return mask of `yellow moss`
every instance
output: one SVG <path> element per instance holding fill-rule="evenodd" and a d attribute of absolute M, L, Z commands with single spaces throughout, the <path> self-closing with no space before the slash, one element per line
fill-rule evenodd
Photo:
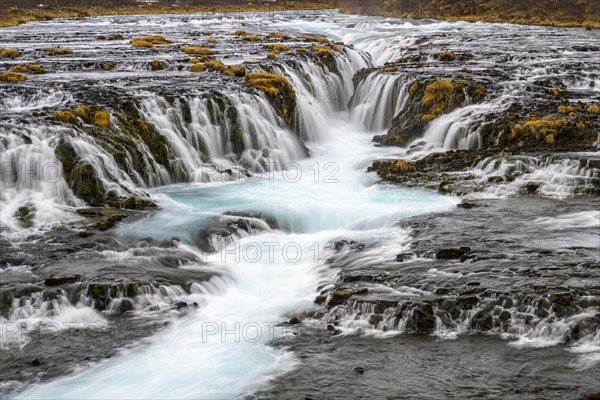
<path fill-rule="evenodd" d="M 569 114 L 573 112 L 574 111 L 574 107 L 572 106 L 566 106 L 562 105 L 558 107 L 558 112 L 562 114 Z"/>
<path fill-rule="evenodd" d="M 231 76 L 242 77 L 246 75 L 246 71 L 244 67 L 240 65 L 229 65 L 224 68 L 222 72 L 226 75 Z"/>
<path fill-rule="evenodd" d="M 421 121 L 424 122 L 428 122 L 436 118 L 438 116 L 435 114 L 421 114 L 420 117 Z"/>
<path fill-rule="evenodd" d="M 55 111 L 53 115 L 55 120 L 67 123 L 76 124 L 77 120 L 76 116 L 69 110 L 65 110 L 63 111 Z"/>
<path fill-rule="evenodd" d="M 257 63 L 258 62 L 254 61 L 246 60 L 248 61 L 243 61 L 242 64 L 250 65 L 257 64 Z"/>
<path fill-rule="evenodd" d="M 233 35 L 240 36 L 247 36 L 247 32 L 245 30 L 239 29 L 240 30 L 236 30 L 233 34 Z"/>
<path fill-rule="evenodd" d="M 416 81 L 412 83 L 409 89 L 409 94 L 411 97 L 415 95 L 415 94 L 419 88 L 420 85 L 418 81 Z"/>
<path fill-rule="evenodd" d="M 20 52 L 16 50 L 12 49 L 4 48 L 0 48 L 0 57 L 5 58 L 15 58 L 20 56 Z"/>
<path fill-rule="evenodd" d="M 290 93 L 293 93 L 293 88 L 289 82 L 284 76 L 267 73 L 259 72 L 257 73 L 251 73 L 246 75 L 245 82 L 247 86 L 257 89 L 273 97 L 279 96 L 284 89 Z"/>
<path fill-rule="evenodd" d="M 201 47 L 184 46 L 184 47 L 180 49 L 187 54 L 196 55 L 203 55 L 205 56 L 214 54 L 212 50 L 202 47 Z"/>
<path fill-rule="evenodd" d="M 313 46 L 312 49 L 313 51 L 317 52 L 317 53 L 320 58 L 327 59 L 332 57 L 332 52 L 328 47 L 322 46 Z"/>
<path fill-rule="evenodd" d="M 58 55 L 70 54 L 73 53 L 72 49 L 68 48 L 43 48 L 42 51 L 55 54 Z"/>
<path fill-rule="evenodd" d="M 111 63 L 107 63 L 104 65 L 104 69 L 108 71 L 109 71 L 115 68 L 115 65 Z"/>
<path fill-rule="evenodd" d="M 546 136 L 545 139 L 546 144 L 551 145 L 551 146 L 555 144 L 555 136 L 554 134 L 550 134 Z"/>
<path fill-rule="evenodd" d="M 421 100 L 421 105 L 427 109 L 426 115 L 431 113 L 434 117 L 444 112 L 448 106 L 450 100 L 455 88 L 455 84 L 448 80 L 439 80 L 433 82 L 426 87 L 423 97 Z M 421 118 L 423 121 L 423 116 Z"/>
<path fill-rule="evenodd" d="M 21 74 L 13 72 L 5 72 L 1 74 L 0 75 L 0 79 L 1 81 L 14 82 L 21 82 L 27 80 L 27 77 Z"/>
<path fill-rule="evenodd" d="M 139 38 L 135 38 L 130 41 L 130 44 L 135 47 L 147 47 L 151 48 L 155 45 L 165 45 L 173 42 L 169 40 L 160 35 L 148 35 Z"/>
<path fill-rule="evenodd" d="M 334 44 L 333 46 L 332 44 L 332 48 L 334 51 L 338 51 L 338 52 L 340 51 L 340 47 L 339 46 Z"/>
<path fill-rule="evenodd" d="M 221 61 L 217 59 L 213 59 L 206 62 L 204 64 L 205 67 L 216 71 L 220 71 L 224 66 L 224 65 Z"/>
<path fill-rule="evenodd" d="M 383 71 L 387 73 L 397 72 L 398 70 L 398 68 L 396 67 L 387 67 L 389 68 L 385 68 Z"/>
<path fill-rule="evenodd" d="M 282 44 L 264 44 L 263 47 L 269 49 L 273 52 L 277 53 L 282 52 L 286 52 L 290 50 L 291 49 L 287 46 Z"/>
<path fill-rule="evenodd" d="M 192 72 L 203 72 L 205 68 L 204 69 L 204 65 L 200 63 L 195 63 L 197 64 L 194 64 L 189 67 L 189 71 Z"/>
<path fill-rule="evenodd" d="M 309 41 L 321 43 L 325 43 L 323 44 L 329 43 L 329 40 L 325 38 L 322 38 L 309 35 L 302 35 L 297 37 L 300 39 L 303 39 Z"/>
<path fill-rule="evenodd" d="M 42 74 L 46 73 L 45 69 L 39 65 L 35 64 L 27 64 L 26 67 L 26 69 L 33 72 L 38 74 Z"/>
<path fill-rule="evenodd" d="M 599 114 L 600 112 L 600 105 L 598 104 L 590 104 L 587 108 L 587 112 L 595 114 Z"/>
<path fill-rule="evenodd" d="M 416 171 L 416 166 L 404 160 L 398 160 L 394 163 L 393 168 L 394 170 L 400 172 L 412 172 Z"/>
<path fill-rule="evenodd" d="M 296 52 L 301 53 L 309 52 L 308 51 L 308 49 L 304 48 L 299 47 L 301 48 L 296 48 Z"/>
<path fill-rule="evenodd" d="M 78 106 L 75 110 L 75 112 L 82 120 L 87 121 L 89 118 L 89 111 L 88 107 L 84 106 Z"/>
<path fill-rule="evenodd" d="M 188 63 L 196 64 L 200 62 L 201 61 L 197 58 L 195 57 L 188 59 Z"/>
<path fill-rule="evenodd" d="M 449 51 L 444 53 L 443 53 L 439 56 L 439 60 L 445 62 L 451 61 L 455 61 L 456 57 L 454 53 L 455 52 Z"/>
<path fill-rule="evenodd" d="M 218 40 L 214 38 L 210 38 L 206 40 L 208 41 L 206 42 L 214 44 L 218 43 Z"/>
<path fill-rule="evenodd" d="M 584 128 L 585 128 L 585 124 L 583 122 L 578 122 L 580 123 L 577 123 L 576 127 L 578 127 L 576 128 L 580 130 Z"/>
<path fill-rule="evenodd" d="M 276 53 L 274 52 L 271 52 L 267 53 L 267 58 L 271 59 L 275 59 L 276 57 Z"/>
<path fill-rule="evenodd" d="M 27 71 L 27 67 L 25 66 L 14 66 L 11 70 L 11 72 L 20 73 L 28 72 Z"/>
<path fill-rule="evenodd" d="M 474 89 L 471 94 L 473 98 L 478 99 L 485 97 L 486 92 L 484 88 L 482 86 L 478 85 L 477 84 L 474 88 Z"/>
<path fill-rule="evenodd" d="M 553 96 L 558 97 L 561 92 L 561 90 L 560 89 L 555 87 L 556 88 L 551 88 L 550 91 Z"/>
<path fill-rule="evenodd" d="M 551 134 L 556 135 L 560 127 L 567 123 L 567 119 L 563 117 L 559 117 L 555 118 L 551 117 L 546 117 L 538 118 L 534 115 L 522 125 L 518 124 L 513 127 L 511 131 L 511 139 L 513 139 L 520 134 L 541 136 L 545 137 Z"/>
<path fill-rule="evenodd" d="M 153 48 L 154 46 L 151 42 L 141 39 L 137 38 L 139 39 L 132 39 L 130 42 L 130 44 L 134 47 Z"/>
<path fill-rule="evenodd" d="M 271 39 L 280 39 L 284 37 L 285 36 L 280 33 L 276 32 L 272 33 L 270 33 L 267 37 Z"/>
<path fill-rule="evenodd" d="M 108 128 L 108 127 L 110 123 L 110 115 L 105 111 L 96 111 L 94 115 L 94 125 L 95 125 L 102 128 Z"/>
<path fill-rule="evenodd" d="M 140 119 L 138 119 L 137 118 L 136 123 L 142 134 L 147 136 L 149 133 L 150 132 L 147 123 L 146 123 Z"/>
<path fill-rule="evenodd" d="M 158 60 L 154 59 L 156 60 L 152 60 L 150 64 L 152 70 L 157 71 L 155 70 L 160 70 L 164 69 L 164 63 L 162 60 Z"/>
<path fill-rule="evenodd" d="M 245 36 L 244 35 L 243 40 L 248 41 L 260 41 L 262 38 L 260 36 L 256 35 L 252 36 Z"/>

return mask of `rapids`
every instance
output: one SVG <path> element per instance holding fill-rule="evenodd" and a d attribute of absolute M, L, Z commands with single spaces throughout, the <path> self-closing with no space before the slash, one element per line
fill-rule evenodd
<path fill-rule="evenodd" d="M 12 258 L 1 271 L 3 280 L 25 293 L 14 297 L 2 318 L 2 351 L 10 354 L 12 366 L 23 362 L 16 349 L 40 348 L 36 332 L 40 326 L 68 330 L 70 322 L 95 328 L 99 338 L 119 334 L 117 322 L 145 327 L 127 343 L 110 344 L 111 352 L 90 350 L 94 357 L 85 359 L 85 348 L 95 337 L 81 339 L 78 356 L 68 360 L 69 368 L 24 379 L 13 374 L 2 389 L 16 398 L 193 398 L 278 397 L 279 390 L 300 395 L 307 368 L 321 371 L 331 364 L 343 371 L 345 358 L 357 362 L 354 349 L 384 345 L 388 355 L 373 350 L 373 364 L 385 371 L 387 356 L 419 357 L 441 369 L 451 369 L 460 354 L 481 352 L 488 360 L 499 354 L 520 354 L 535 372 L 536 349 L 550 348 L 561 369 L 560 378 L 569 381 L 582 373 L 580 390 L 590 390 L 599 359 L 597 271 L 599 218 L 595 200 L 561 201 L 573 197 L 572 185 L 591 185 L 595 176 L 575 160 L 542 161 L 525 157 L 513 161 L 526 172 L 523 179 L 543 180 L 543 214 L 536 215 L 536 204 L 493 203 L 475 216 L 455 207 L 461 199 L 427 190 L 379 184 L 374 174 L 364 172 L 373 160 L 406 157 L 414 159 L 435 151 L 482 147 L 478 125 L 489 113 L 501 111 L 527 91 L 520 77 L 531 79 L 558 75 L 572 53 L 559 47 L 568 38 L 572 47 L 586 43 L 581 30 L 373 18 L 325 12 L 320 16 L 285 13 L 279 15 L 241 14 L 118 16 L 39 22 L 0 30 L 3 46 L 25 48 L 27 57 L 47 46 L 71 47 L 75 55 L 67 60 L 48 55 L 51 73 L 30 78 L 22 92 L 1 86 L 2 212 L 2 241 L 14 246 L 63 226 L 78 226 L 83 203 L 60 174 L 49 177 L 48 165 L 60 164 L 54 149 L 66 139 L 82 161 L 92 165 L 102 187 L 121 196 L 138 195 L 156 202 L 159 208 L 122 222 L 86 256 L 39 262 Z M 513 76 L 506 79 L 493 99 L 483 104 L 468 104 L 431 122 L 425 134 L 406 149 L 373 145 L 372 137 L 386 131 L 407 100 L 410 81 L 399 73 L 373 75 L 353 83 L 356 72 L 402 57 L 425 37 L 435 46 L 449 43 L 463 51 L 485 51 L 490 61 L 476 63 L 475 68 L 493 68 L 492 62 L 509 61 Z M 249 32 L 317 35 L 345 43 L 334 56 L 334 68 L 310 59 L 276 61 L 269 66 L 289 79 L 297 94 L 296 115 L 289 127 L 261 93 L 245 91 L 241 82 L 208 72 L 201 79 L 176 66 L 182 55 L 168 50 L 159 55 L 168 67 L 163 71 L 150 70 L 147 63 L 157 56 L 131 47 L 126 40 L 100 41 L 98 49 L 90 43 L 99 32 L 134 37 L 152 33 L 182 43 L 207 31 L 220 42 L 215 47 L 228 64 L 263 60 L 258 43 L 234 43 L 230 34 L 241 26 Z M 141 139 L 123 159 L 116 159 L 103 138 L 30 116 L 34 111 L 63 108 L 90 98 L 109 107 L 113 97 L 138 98 L 137 112 L 169 142 L 171 161 L 164 164 Z M 449 313 L 440 302 L 430 306 L 437 316 L 429 338 L 400 341 L 401 335 L 413 331 L 418 300 L 434 301 L 447 294 L 472 303 Z M 593 54 L 578 53 L 577 67 L 587 73 L 578 81 L 563 77 L 585 102 L 597 99 L 600 83 Z M 51 294 L 28 294 L 18 285 L 41 285 L 50 272 L 73 273 L 87 278 Z M 526 280 L 533 276 L 539 288 L 575 288 L 579 300 L 575 308 L 552 309 L 553 293 L 540 300 Z M 434 264 L 437 250 L 465 243 L 478 245 L 477 258 L 461 266 L 451 261 Z M 495 254 L 486 239 L 521 248 L 541 237 L 549 242 L 532 250 L 528 259 Z M 351 371 L 321 383 L 330 397 L 346 391 L 354 379 Z M 99 311 L 95 283 L 108 281 L 126 285 L 130 279 L 139 283 L 133 296 L 124 285 L 101 295 L 106 307 Z M 515 200 L 517 185 L 505 184 L 472 197 Z M 354 282 L 361 301 L 333 304 L 340 283 Z M 504 398 L 518 398 L 518 394 L 507 394 L 501 372 L 493 385 L 471 388 L 469 394 L 502 392 Z M 327 363 L 309 357 L 337 338 L 342 358 L 327 354 Z M 484 178 L 514 166 L 491 159 L 479 163 Z M 24 227 L 18 215 L 24 203 L 36 211 L 31 224 Z M 540 59 L 528 56 L 542 36 L 549 49 Z M 553 267 L 537 274 L 535 256 Z M 410 388 L 423 370 L 407 371 Z M 491 294 L 468 291 L 482 283 Z M 111 72 L 99 72 L 108 62 L 117 65 Z M 549 377 L 546 360 L 538 379 Z M 146 328 L 148 321 L 161 323 L 160 329 Z M 570 267 L 577 269 L 577 277 L 569 278 Z M 294 331 L 295 319 L 306 328 Z M 421 386 L 423 398 L 434 396 Z M 481 323 L 484 311 L 494 316 Z M 560 387 L 559 395 L 576 389 Z M 315 304 L 319 298 L 332 306 Z"/>

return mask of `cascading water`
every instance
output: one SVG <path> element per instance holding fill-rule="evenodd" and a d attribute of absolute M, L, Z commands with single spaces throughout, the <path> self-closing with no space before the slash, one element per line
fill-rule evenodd
<path fill-rule="evenodd" d="M 278 55 L 270 70 L 287 77 L 297 93 L 295 114 L 285 122 L 262 93 L 246 89 L 236 80 L 213 73 L 204 81 L 176 68 L 177 57 L 167 53 L 164 72 L 152 71 L 143 55 L 117 66 L 112 79 L 127 81 L 127 97 L 136 97 L 133 130 L 117 115 L 110 116 L 125 144 L 116 153 L 104 135 L 89 135 L 75 127 L 10 128 L 2 137 L 2 162 L 25 165 L 56 159 L 55 149 L 63 140 L 71 144 L 79 163 L 92 165 L 102 187 L 121 196 L 150 196 L 161 208 L 147 217 L 119 224 L 113 247 L 97 252 L 94 262 L 83 261 L 91 282 L 72 281 L 68 289 L 13 299 L 6 322 L 26 324 L 26 335 L 33 335 L 36 323 L 82 322 L 110 332 L 112 318 L 168 318 L 170 324 L 142 344 L 69 376 L 28 387 L 17 398 L 127 398 L 231 398 L 259 391 L 307 361 L 297 351 L 272 344 L 290 336 L 291 317 L 302 316 L 304 327 L 320 329 L 325 322 L 327 331 L 341 339 L 366 334 L 386 339 L 425 328 L 437 339 L 455 339 L 484 332 L 502 338 L 501 347 L 529 349 L 568 343 L 569 367 L 588 373 L 597 367 L 597 297 L 585 291 L 594 275 L 589 272 L 598 218 L 584 206 L 577 213 L 524 222 L 521 234 L 497 240 L 513 245 L 542 230 L 560 251 L 583 260 L 576 267 L 585 278 L 574 283 L 561 275 L 543 278 L 534 267 L 513 264 L 520 254 L 491 258 L 485 236 L 469 226 L 430 227 L 438 219 L 451 218 L 460 199 L 428 191 L 376 184 L 375 176 L 363 172 L 372 161 L 407 153 L 410 161 L 435 151 L 479 148 L 483 145 L 478 126 L 489 113 L 503 111 L 522 85 L 509 83 L 495 100 L 478 104 L 465 103 L 454 111 L 433 120 L 409 149 L 372 146 L 372 135 L 388 128 L 409 101 L 412 81 L 401 70 L 371 74 L 354 82 L 355 72 L 404 57 L 422 34 L 433 34 L 436 46 L 452 39 L 445 36 L 491 30 L 487 25 L 396 22 L 384 19 L 373 22 L 357 16 L 354 24 L 299 20 L 284 15 L 275 22 L 247 14 L 244 28 L 315 34 L 355 45 L 355 49 L 343 45 L 326 60 Z M 22 168 L 16 174 L 23 179 L 3 183 L 2 224 L 6 233 L 23 232 L 16 216 L 19 204 L 31 203 L 36 215 L 32 229 L 40 229 L 53 220 L 68 221 L 76 207 L 83 205 L 61 175 L 58 185 L 37 184 Z M 228 62 L 264 62 L 264 56 L 250 52 L 249 57 L 228 42 L 241 21 L 225 16 L 211 18 L 150 16 L 124 18 L 117 29 L 109 17 L 84 20 L 77 29 L 92 33 L 105 23 L 109 32 L 125 29 L 139 37 L 148 28 L 183 42 L 189 28 L 214 31 L 222 51 L 232 52 Z M 494 175 L 518 175 L 520 180 L 552 182 L 540 191 L 550 197 L 570 196 L 569 182 L 591 187 L 598 178 L 575 159 L 538 161 L 524 156 L 503 161 L 490 156 L 477 166 L 485 180 Z M 431 237 L 449 239 L 460 233 L 482 245 L 485 255 L 465 262 L 459 257 L 440 265 L 440 247 L 459 247 L 454 243 L 415 243 Z M 80 103 L 65 91 L 52 90 L 47 100 L 19 95 L 0 105 L 14 113 L 48 107 L 61 108 Z M 547 286 L 560 288 L 571 283 L 584 288 L 575 308 L 568 305 L 570 293 L 536 293 Z M 143 136 L 149 123 L 168 147 L 167 163 Z M 2 272 L 39 285 L 28 266 L 10 266 Z M 556 226 L 577 231 L 566 245 Z M 132 284 L 127 279 L 142 270 L 146 280 Z M 421 217 L 415 228 L 397 222 Z M 97 283 L 113 272 L 116 284 Z M 519 277 L 536 278 L 533 290 Z M 170 80 L 187 90 L 169 91 Z M 128 73 L 150 79 L 147 87 Z M 483 224 L 489 225 L 489 214 L 481 211 Z M 523 284 L 525 294 L 509 292 Z M 206 93 L 198 88 L 198 81 L 208 84 Z M 497 212 L 509 219 L 515 210 Z M 509 182 L 502 190 L 516 194 Z M 259 46 L 250 42 L 241 45 L 254 49 Z M 72 80 L 84 79 L 73 71 Z M 553 251 L 543 248 L 540 257 Z M 125 41 L 115 47 L 129 48 Z M 133 244 L 123 251 L 121 243 Z M 436 212 L 436 218 L 421 215 Z"/>

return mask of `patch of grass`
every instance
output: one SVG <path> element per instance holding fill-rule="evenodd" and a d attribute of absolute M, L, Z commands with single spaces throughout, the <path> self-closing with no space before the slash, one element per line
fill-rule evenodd
<path fill-rule="evenodd" d="M 188 63 L 195 64 L 200 63 L 200 60 L 198 58 L 194 57 L 188 60 Z"/>
<path fill-rule="evenodd" d="M 204 64 L 205 67 L 216 71 L 221 71 L 219 70 L 223 69 L 224 65 L 221 61 L 217 59 L 213 59 L 213 60 L 206 61 Z"/>
<path fill-rule="evenodd" d="M 0 57 L 5 58 L 16 58 L 20 56 L 21 55 L 19 51 L 12 49 L 4 48 L 0 48 Z"/>
<path fill-rule="evenodd" d="M 434 118 L 444 112 L 448 106 L 453 93 L 454 93 L 455 87 L 454 83 L 449 80 L 438 80 L 429 84 L 425 89 L 423 97 L 420 102 L 421 106 L 427 110 L 421 118 L 422 122 L 430 119 L 430 117 L 424 119 L 425 116 L 433 116 Z"/>
<path fill-rule="evenodd" d="M 26 81 L 27 77 L 19 73 L 11 72 L 5 72 L 1 74 L 0 75 L 0 79 L 1 81 L 12 82 L 12 83 Z"/>
<path fill-rule="evenodd" d="M 58 55 L 72 54 L 73 52 L 73 50 L 69 48 L 43 48 L 42 51 Z"/>
<path fill-rule="evenodd" d="M 75 115 L 69 110 L 65 110 L 63 111 L 55 111 L 53 114 L 54 120 L 67 123 L 74 124 L 78 121 Z"/>
<path fill-rule="evenodd" d="M 212 50 L 202 47 L 185 46 L 181 48 L 181 51 L 191 55 L 200 55 L 209 56 L 214 54 Z"/>
<path fill-rule="evenodd" d="M 161 60 L 154 59 L 156 60 L 152 60 L 150 64 L 151 70 L 155 71 L 164 69 L 164 62 Z"/>
<path fill-rule="evenodd" d="M 90 111 L 88 107 L 81 105 L 75 109 L 75 114 L 83 120 L 83 121 L 88 122 L 90 117 Z"/>
<path fill-rule="evenodd" d="M 600 114 L 600 105 L 598 104 L 590 104 L 587 108 L 587 112 L 595 114 Z"/>
<path fill-rule="evenodd" d="M 110 124 L 110 116 L 108 112 L 104 111 L 96 111 L 94 115 L 94 125 L 95 125 L 101 128 L 108 128 Z"/>
<path fill-rule="evenodd" d="M 246 75 L 246 71 L 244 67 L 240 65 L 229 65 L 224 68 L 222 72 L 226 75 L 233 77 L 243 77 Z"/>
<path fill-rule="evenodd" d="M 393 165 L 393 170 L 397 171 L 398 172 L 415 172 L 416 170 L 416 166 L 404 160 L 397 160 Z"/>
<path fill-rule="evenodd" d="M 450 62 L 455 61 L 456 57 L 454 52 L 450 51 L 442 53 L 439 57 L 439 60 L 443 62 Z"/>
<path fill-rule="evenodd" d="M 569 106 L 562 105 L 558 107 L 558 112 L 562 114 L 569 114 L 573 112 L 575 110 L 573 106 L 567 105 Z"/>
<path fill-rule="evenodd" d="M 139 38 L 135 38 L 129 41 L 130 44 L 135 47 L 152 48 L 156 45 L 167 45 L 173 42 L 169 40 L 160 35 L 148 35 Z"/>
<path fill-rule="evenodd" d="M 316 52 L 320 58 L 325 59 L 331 59 L 333 58 L 333 54 L 331 50 L 327 47 L 323 46 L 314 46 L 313 45 L 312 50 Z"/>
<path fill-rule="evenodd" d="M 191 72 L 196 72 L 194 73 L 202 72 L 205 70 L 204 65 L 200 63 L 197 63 L 192 65 L 187 69 Z"/>
<path fill-rule="evenodd" d="M 26 69 L 37 74 L 42 74 L 46 73 L 45 69 L 39 65 L 30 63 L 26 65 Z"/>
<path fill-rule="evenodd" d="M 415 94 L 419 88 L 420 87 L 420 83 L 418 81 L 414 81 L 409 88 L 409 94 L 411 97 L 415 95 Z"/>
<path fill-rule="evenodd" d="M 287 46 L 282 44 L 277 43 L 279 44 L 264 44 L 263 47 L 269 49 L 273 52 L 277 53 L 282 52 L 286 52 L 290 50 L 291 49 Z"/>
<path fill-rule="evenodd" d="M 293 87 L 285 77 L 281 75 L 277 75 L 263 72 L 259 72 L 255 73 L 250 73 L 246 75 L 245 82 L 246 85 L 261 91 L 272 97 L 277 97 L 281 95 L 283 91 L 293 93 Z"/>
<path fill-rule="evenodd" d="M 326 44 L 330 43 L 328 42 L 330 41 L 326 38 L 318 37 L 310 35 L 302 35 L 297 37 L 300 39 L 303 39 L 308 41 L 321 43 Z"/>

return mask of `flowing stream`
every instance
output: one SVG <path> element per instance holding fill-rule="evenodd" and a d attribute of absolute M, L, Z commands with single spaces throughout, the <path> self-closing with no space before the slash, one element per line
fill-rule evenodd
<path fill-rule="evenodd" d="M 243 15 L 238 19 L 228 16 L 156 16 L 104 17 L 30 24 L 40 47 L 58 43 L 76 50 L 71 62 L 91 68 L 86 73 L 55 60 L 57 70 L 43 79 L 70 82 L 74 91 L 95 85 L 98 91 L 122 81 L 119 90 L 140 98 L 139 112 L 145 121 L 153 123 L 172 145 L 174 162 L 166 166 L 150 155 L 141 160 L 148 177 L 128 159 L 131 168 L 125 168 L 102 146 L 102 138 L 76 134 L 68 138 L 79 157 L 93 164 L 103 186 L 121 194 L 144 191 L 158 204 L 159 210 L 130 222 L 124 221 L 115 230 L 115 238 L 123 243 L 148 242 L 151 246 L 124 250 L 137 263 L 131 271 L 161 262 L 163 256 L 182 257 L 169 267 L 182 283 L 148 285 L 132 307 L 136 317 L 169 308 L 182 299 L 196 307 L 137 345 L 121 349 L 117 355 L 65 376 L 29 386 L 15 397 L 27 399 L 232 398 L 261 391 L 285 374 L 303 367 L 295 349 L 273 345 L 289 336 L 288 321 L 298 315 L 310 315 L 318 309 L 315 298 L 334 285 L 343 268 L 339 248 L 366 249 L 358 257 L 349 253 L 348 270 L 360 264 L 382 270 L 413 241 L 413 230 L 397 221 L 423 217 L 441 213 L 452 218 L 461 199 L 427 190 L 378 184 L 375 175 L 364 172 L 373 160 L 408 154 L 406 149 L 374 146 L 373 135 L 384 132 L 408 95 L 408 81 L 395 75 L 379 75 L 354 85 L 351 78 L 358 70 L 396 59 L 422 35 L 431 35 L 436 43 L 449 42 L 473 50 L 496 29 L 507 35 L 515 29 L 522 38 L 539 28 L 493 26 L 488 24 L 399 22 L 326 13 L 318 17 Z M 135 55 L 123 63 L 127 42 L 104 43 L 100 58 L 73 33 L 92 36 L 102 27 L 107 34 L 124 31 L 134 35 L 157 33 L 181 41 L 189 30 L 211 30 L 229 64 L 258 59 L 258 54 L 241 51 L 227 39 L 239 25 L 250 31 L 279 31 L 289 35 L 312 34 L 353 45 L 335 55 L 335 73 L 310 60 L 276 64 L 272 69 L 288 77 L 298 93 L 296 126 L 288 129 L 262 95 L 238 96 L 238 83 L 221 83 L 221 77 L 207 79 L 200 88 L 187 72 L 173 68 L 181 55 L 164 54 L 167 71 L 148 71 L 145 65 L 152 55 Z M 57 109 L 74 101 L 66 86 L 51 90 L 34 86 L 40 78 L 34 77 L 27 94 L 8 93 L 0 107 L 6 115 L 2 162 L 31 166 L 55 158 L 54 149 L 67 128 L 20 119 L 23 113 L 48 107 Z M 74 208 L 84 205 L 61 178 L 51 183 L 25 175 L 3 185 L 2 212 L 5 239 L 15 241 L 74 219 Z M 522 95 L 517 79 L 502 89 L 498 97 L 482 106 L 467 106 L 434 121 L 420 142 L 413 144 L 413 157 L 442 149 L 479 147 L 477 131 L 465 128 L 489 111 L 505 108 L 507 101 Z M 45 322 L 73 318 L 105 326 L 123 301 L 123 293 L 113 297 L 105 312 L 97 312 L 84 288 L 80 298 L 62 293 L 60 300 L 14 301 L 6 322 Z M 518 348 L 560 345 L 574 325 L 597 314 L 597 304 L 590 302 L 568 316 L 533 318 L 538 302 L 511 318 L 523 331 L 499 331 Z M 352 309 L 335 308 L 330 314 L 342 335 L 368 334 L 387 339 L 406 330 L 402 315 L 376 312 L 374 306 L 355 303 Z M 585 203 L 567 212 L 540 217 L 533 222 L 551 238 L 554 227 L 576 217 L 574 243 L 555 245 L 577 247 L 571 254 L 585 261 L 597 259 L 597 229 L 600 224 L 598 213 Z M 416 255 L 426 266 L 405 273 L 401 279 L 423 278 L 424 285 L 402 282 L 396 286 L 371 283 L 368 291 L 403 298 L 430 296 L 436 287 L 477 273 L 454 266 L 446 271 L 428 267 L 426 256 Z M 583 354 L 575 367 L 592 375 L 598 364 L 598 331 L 581 329 L 583 338 L 572 351 Z M 435 336 L 456 339 L 477 314 L 466 310 L 455 325 L 437 318 Z M 15 212 L 25 202 L 36 206 L 34 226 L 20 230 Z M 236 116 L 230 120 L 201 92 L 219 89 Z M 102 278 L 128 273 L 124 269 L 101 274 L 104 258 L 76 271 Z M 104 81 L 104 73 L 92 71 L 94 63 L 117 62 L 112 83 Z M 7 46 L 22 46 L 25 26 L 5 31 Z M 185 89 L 191 118 L 184 118 L 182 102 L 168 100 L 179 86 Z M 232 151 L 231 120 L 236 120 L 243 135 L 238 151 Z M 598 75 L 584 77 L 597 85 L 581 90 L 583 99 L 598 93 Z M 11 264 L 4 273 L 22 277 L 29 269 Z M 591 285 L 598 275 L 591 271 L 573 286 Z M 566 162 L 570 172 L 577 179 L 593 179 Z M 568 280 L 552 276 L 542 283 L 559 286 Z M 458 37 L 473 35 L 476 45 L 460 43 Z M 511 266 L 498 266 L 490 275 L 513 271 Z M 562 180 L 548 190 L 549 197 L 562 190 Z M 499 278 L 498 287 L 517 286 Z M 150 153 L 143 143 L 137 144 L 144 154 Z M 122 253 L 106 250 L 101 257 Z M 50 27 L 64 37 L 50 36 Z M 525 324 L 533 320 L 539 324 L 532 328 Z M 582 55 L 581 63 L 594 63 Z M 555 45 L 560 37 L 548 39 Z"/>

